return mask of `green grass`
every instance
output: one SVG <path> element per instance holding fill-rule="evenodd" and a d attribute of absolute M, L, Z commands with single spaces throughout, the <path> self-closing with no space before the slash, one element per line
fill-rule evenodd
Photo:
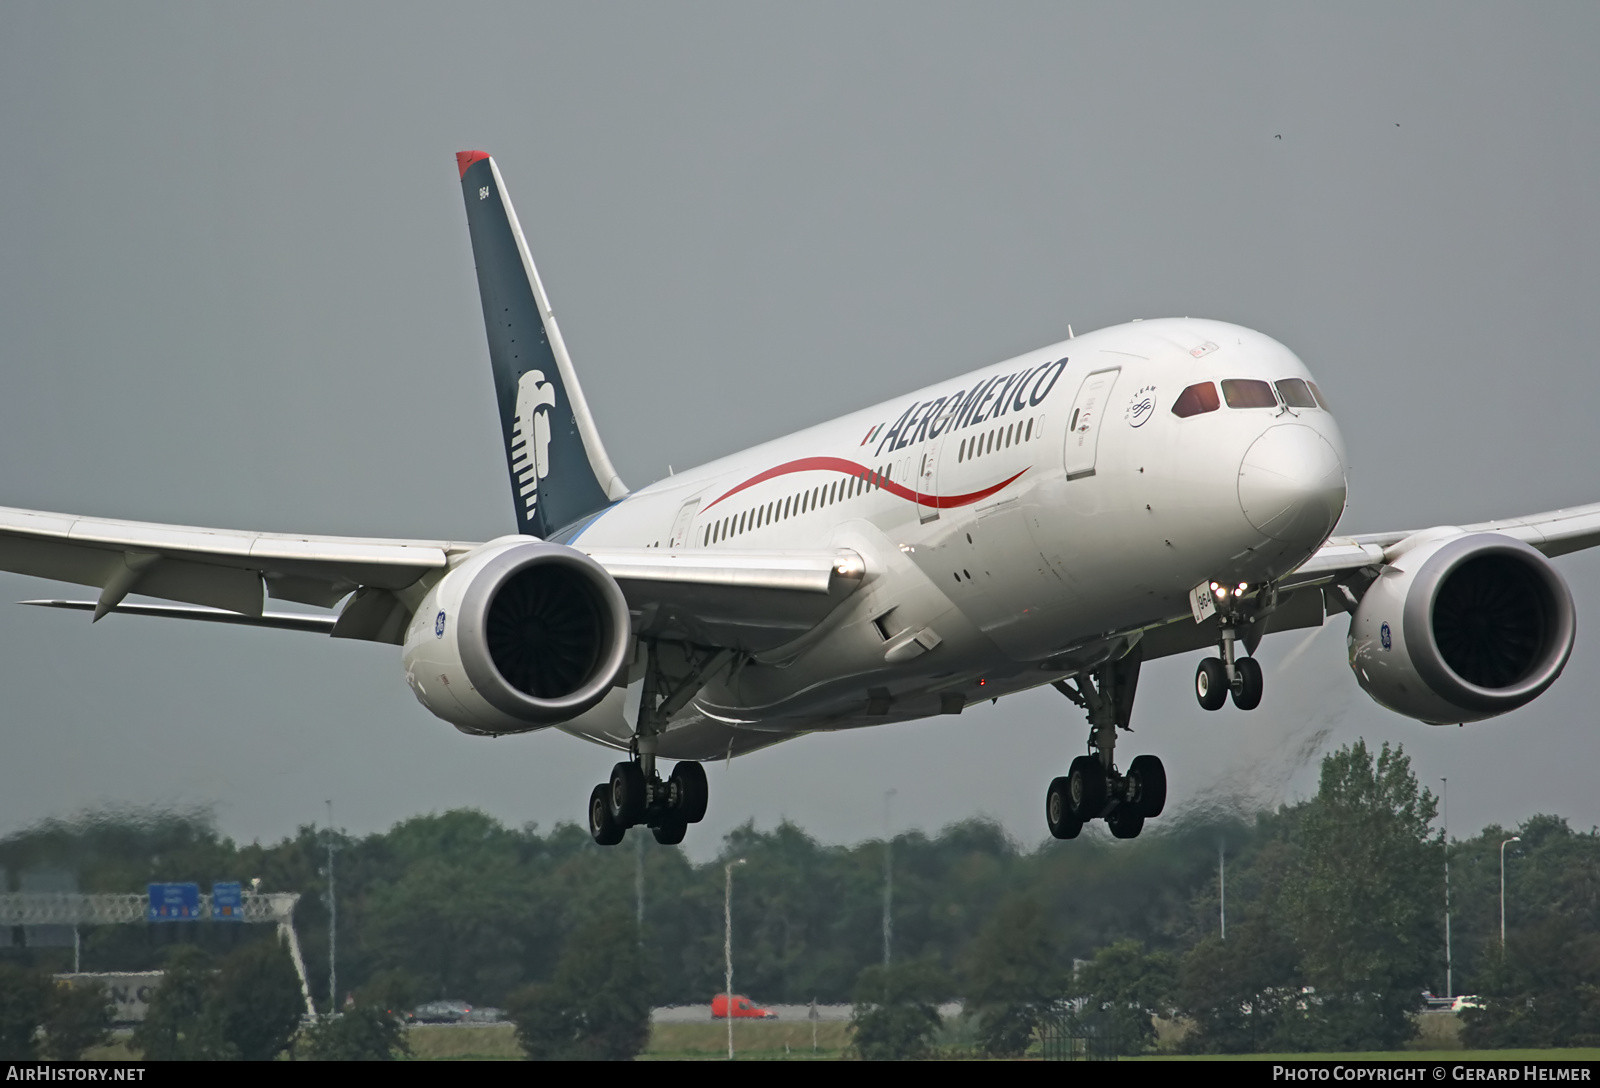
<path fill-rule="evenodd" d="M 1563 1048 L 1565 1049 L 1466 1050 L 1302 1053 L 1288 1054 L 1198 1055 L 1153 1055 L 1129 1060 L 1152 1061 L 1258 1061 L 1274 1062 L 1329 1061 L 1351 1062 L 1377 1061 L 1453 1063 L 1484 1061 L 1519 1061 L 1592 1062 L 1600 1059 L 1600 1048 Z"/>
<path fill-rule="evenodd" d="M 477 1026 L 417 1025 L 408 1030 L 407 1039 L 417 1060 L 521 1060 L 522 1054 L 516 1040 L 514 1028 L 509 1024 Z"/>
<path fill-rule="evenodd" d="M 736 1022 L 734 1026 L 735 1053 L 739 1060 L 813 1060 L 842 1058 L 849 1043 L 848 1023 L 835 1021 L 819 1022 L 816 1026 L 817 1051 L 812 1050 L 812 1024 L 808 1021 Z M 668 1023 L 653 1025 L 650 1043 L 643 1058 L 647 1060 L 700 1060 L 727 1057 L 727 1021 L 707 1023 Z"/>
<path fill-rule="evenodd" d="M 802 1021 L 734 1023 L 735 1053 L 740 1060 L 805 1060 L 842 1058 L 849 1042 L 846 1022 L 822 1022 L 817 1025 L 818 1050 L 813 1053 L 811 1023 Z M 421 1025 L 409 1029 L 408 1038 L 417 1060 L 516 1060 L 522 1058 L 511 1025 L 491 1025 L 466 1027 Z M 655 1024 L 643 1060 L 699 1060 L 727 1057 L 727 1023 L 708 1022 Z"/>
<path fill-rule="evenodd" d="M 1491 1050 L 1429 1049 L 1379 1052 L 1296 1053 L 1193 1056 L 1165 1053 L 1124 1060 L 1151 1061 L 1241 1061 L 1274 1062 L 1323 1061 L 1364 1062 L 1380 1061 L 1450 1063 L 1486 1061 L 1600 1062 L 1600 1048 Z M 849 1025 L 844 1022 L 822 1022 L 816 1025 L 818 1050 L 812 1051 L 812 1025 L 807 1021 L 734 1022 L 735 1053 L 739 1060 L 840 1060 L 848 1057 Z M 409 1029 L 408 1038 L 416 1059 L 426 1061 L 519 1060 L 521 1056 L 511 1024 L 463 1027 L 422 1025 Z M 710 1022 L 655 1024 L 643 1060 L 725 1060 L 727 1045 L 726 1022 Z M 100 1060 L 138 1060 L 127 1048 L 127 1032 L 120 1032 L 111 1046 L 93 1049 L 84 1056 Z M 1446 1033 L 1433 1034 L 1425 1029 L 1419 1043 L 1449 1042 Z"/>

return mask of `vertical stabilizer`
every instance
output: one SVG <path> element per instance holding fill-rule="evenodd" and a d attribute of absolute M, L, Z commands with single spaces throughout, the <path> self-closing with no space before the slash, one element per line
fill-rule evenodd
<path fill-rule="evenodd" d="M 520 532 L 545 538 L 599 510 L 627 493 L 603 446 L 497 166 L 487 152 L 471 151 L 457 154 L 483 309 L 492 369 Z"/>

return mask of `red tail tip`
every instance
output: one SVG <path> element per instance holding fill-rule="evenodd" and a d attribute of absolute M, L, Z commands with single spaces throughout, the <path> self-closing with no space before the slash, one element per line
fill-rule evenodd
<path fill-rule="evenodd" d="M 477 162 L 490 157 L 486 151 L 461 151 L 456 154 L 460 176 L 464 178 L 465 174 L 470 167 Z"/>

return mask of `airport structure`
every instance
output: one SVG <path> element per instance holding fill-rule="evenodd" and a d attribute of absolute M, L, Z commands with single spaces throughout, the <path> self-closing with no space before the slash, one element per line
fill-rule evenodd
<path fill-rule="evenodd" d="M 151 895 L 102 893 L 0 893 L 0 927 L 23 926 L 70 926 L 73 931 L 73 974 L 81 974 L 80 927 L 119 924 L 163 924 L 151 919 Z M 241 896 L 242 913 L 225 921 L 277 925 L 280 940 L 286 944 L 297 972 L 308 1015 L 315 1016 L 306 971 L 293 924 L 293 915 L 299 893 L 247 893 Z M 172 920 L 204 922 L 218 920 L 212 909 L 213 895 L 198 895 L 198 908 L 193 917 Z"/>

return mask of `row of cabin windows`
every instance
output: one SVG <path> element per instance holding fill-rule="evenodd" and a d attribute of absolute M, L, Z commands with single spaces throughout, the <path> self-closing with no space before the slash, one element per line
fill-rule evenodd
<path fill-rule="evenodd" d="M 832 482 L 725 517 L 703 528 L 702 546 L 716 543 L 770 524 L 848 499 L 880 487 L 892 478 L 892 465 Z"/>
<path fill-rule="evenodd" d="M 1256 379 L 1226 379 L 1221 381 L 1222 396 L 1220 400 L 1214 383 L 1204 382 L 1189 386 L 1176 398 L 1171 409 L 1174 415 L 1184 418 L 1218 410 L 1223 400 L 1233 409 L 1276 408 L 1280 404 L 1293 409 L 1329 408 L 1315 383 L 1297 378 L 1290 378 L 1271 383 Z"/>
<path fill-rule="evenodd" d="M 963 440 L 958 448 L 958 464 L 970 458 L 980 457 L 995 450 L 1010 447 L 1014 441 L 1019 443 L 1030 440 L 1034 436 L 1035 419 L 1031 418 L 1024 422 L 1017 422 L 1002 428 L 995 428 L 984 434 Z"/>

